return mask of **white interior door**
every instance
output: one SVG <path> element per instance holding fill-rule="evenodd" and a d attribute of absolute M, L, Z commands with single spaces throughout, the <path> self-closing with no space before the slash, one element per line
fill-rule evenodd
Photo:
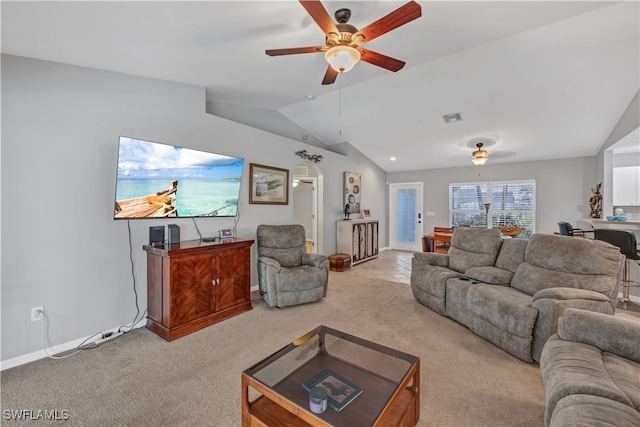
<path fill-rule="evenodd" d="M 397 183 L 389 185 L 390 214 L 389 217 L 389 240 L 391 249 L 411 251 L 422 251 L 422 245 L 421 240 L 423 233 L 423 182 L 416 182 L 414 183 Z"/>
<path fill-rule="evenodd" d="M 318 210 L 317 181 L 315 177 L 294 177 L 293 200 L 293 222 L 304 226 L 307 241 L 311 246 L 311 253 L 318 253 Z"/>

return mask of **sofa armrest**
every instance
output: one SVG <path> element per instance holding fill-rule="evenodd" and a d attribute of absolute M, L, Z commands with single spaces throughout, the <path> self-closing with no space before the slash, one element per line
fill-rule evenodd
<path fill-rule="evenodd" d="M 603 351 L 615 354 L 640 363 L 640 322 L 605 314 L 576 309 L 567 309 L 559 320 L 558 327 L 558 335 L 562 340 L 584 343 L 598 348 Z"/>
<path fill-rule="evenodd" d="M 267 304 L 272 307 L 277 305 L 277 283 L 279 274 L 281 270 L 281 265 L 277 260 L 264 256 L 260 256 L 257 261 L 258 271 L 258 284 L 260 293 Z"/>
<path fill-rule="evenodd" d="M 433 252 L 415 252 L 412 261 L 412 265 L 432 265 L 437 266 L 448 267 L 449 263 L 449 256 L 446 254 L 437 253 Z"/>
<path fill-rule="evenodd" d="M 262 256 L 258 258 L 258 261 L 259 267 L 261 263 L 264 267 L 271 267 L 276 268 L 277 273 L 281 270 L 281 266 L 279 262 L 275 259 L 263 256 Z"/>
<path fill-rule="evenodd" d="M 534 326 L 532 348 L 532 355 L 533 359 L 539 362 L 542 350 L 548 338 L 557 331 L 558 320 L 563 314 L 566 309 L 575 308 L 612 315 L 613 311 L 608 298 L 604 295 L 594 291 L 571 288 L 547 288 L 536 293 L 532 299 L 532 307 L 538 310 L 538 317 Z"/>
<path fill-rule="evenodd" d="M 303 265 L 309 265 L 321 268 L 329 269 L 329 261 L 327 256 L 322 254 L 308 253 L 302 254 L 302 259 L 301 261 Z"/>
<path fill-rule="evenodd" d="M 544 298 L 548 298 L 558 300 L 567 300 L 578 299 L 609 302 L 609 298 L 606 296 L 598 292 L 588 290 L 571 288 L 564 288 L 561 287 L 557 288 L 548 288 L 540 291 L 533 295 L 533 301 L 535 301 Z"/>

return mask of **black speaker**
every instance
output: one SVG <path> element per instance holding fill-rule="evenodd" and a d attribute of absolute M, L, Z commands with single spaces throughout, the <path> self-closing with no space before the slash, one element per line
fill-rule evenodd
<path fill-rule="evenodd" d="M 153 246 L 154 245 L 160 245 L 164 244 L 165 234 L 165 226 L 153 226 L 149 228 L 149 245 Z"/>
<path fill-rule="evenodd" d="M 179 244 L 180 242 L 180 229 L 178 225 L 174 224 L 169 224 L 168 227 L 168 244 L 170 245 L 175 244 Z"/>

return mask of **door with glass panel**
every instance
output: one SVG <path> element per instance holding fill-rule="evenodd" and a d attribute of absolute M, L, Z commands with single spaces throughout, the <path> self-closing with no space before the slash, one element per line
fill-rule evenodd
<path fill-rule="evenodd" d="M 421 251 L 421 240 L 423 233 L 422 203 L 423 195 L 423 182 L 416 182 L 414 183 L 399 183 L 389 184 L 389 198 L 390 204 L 389 227 L 389 238 L 390 248 L 394 249 L 412 251 Z"/>

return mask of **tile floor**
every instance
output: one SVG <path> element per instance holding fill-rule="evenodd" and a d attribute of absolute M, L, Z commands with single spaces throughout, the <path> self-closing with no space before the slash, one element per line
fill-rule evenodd
<path fill-rule="evenodd" d="M 393 250 L 385 250 L 379 252 L 378 258 L 363 262 L 352 267 L 347 271 L 341 274 L 355 274 L 402 283 L 409 285 L 411 273 L 411 259 L 414 252 Z"/>

